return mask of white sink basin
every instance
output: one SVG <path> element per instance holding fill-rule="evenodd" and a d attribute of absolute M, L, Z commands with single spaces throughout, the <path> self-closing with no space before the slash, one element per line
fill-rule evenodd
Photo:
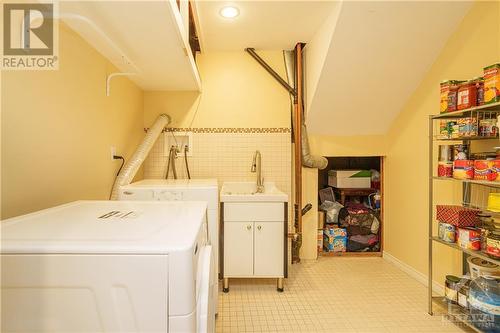
<path fill-rule="evenodd" d="M 257 190 L 256 182 L 224 182 L 220 194 L 220 201 L 223 202 L 284 202 L 288 201 L 288 196 L 277 188 L 274 182 L 264 182 L 264 187 L 265 189 L 263 193 L 257 193 L 256 188 Z"/>

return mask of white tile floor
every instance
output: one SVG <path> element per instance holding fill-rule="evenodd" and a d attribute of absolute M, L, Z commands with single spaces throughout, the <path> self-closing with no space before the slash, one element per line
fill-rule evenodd
<path fill-rule="evenodd" d="M 325 257 L 313 262 L 304 262 L 290 267 L 290 274 L 285 283 L 285 293 L 276 293 L 276 279 L 253 280 L 245 279 L 231 279 L 229 293 L 219 293 L 219 313 L 216 323 L 216 332 L 354 332 L 358 333 L 379 332 L 462 332 L 466 331 L 438 316 L 431 317 L 427 313 L 427 288 L 390 263 L 381 258 L 329 258 Z"/>

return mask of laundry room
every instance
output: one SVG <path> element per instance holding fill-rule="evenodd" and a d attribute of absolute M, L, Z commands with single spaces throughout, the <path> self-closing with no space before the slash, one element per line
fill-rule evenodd
<path fill-rule="evenodd" d="M 7 0 L 2 2 L 0 208 L 1 332 L 500 332 L 500 141 L 500 1 L 491 1 L 211 0 L 97 1 Z"/>

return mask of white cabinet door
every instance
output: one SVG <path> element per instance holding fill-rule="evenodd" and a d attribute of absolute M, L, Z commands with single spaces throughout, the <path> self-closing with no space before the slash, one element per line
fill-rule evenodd
<path fill-rule="evenodd" d="M 279 277 L 284 275 L 283 269 L 284 265 L 284 229 L 283 222 L 255 222 L 254 225 L 255 228 L 254 233 L 254 275 L 262 277 L 268 276 L 271 277 Z"/>
<path fill-rule="evenodd" d="M 229 223 L 224 223 L 224 277 L 249 277 L 253 275 L 253 244 L 254 222 L 231 222 Z"/>

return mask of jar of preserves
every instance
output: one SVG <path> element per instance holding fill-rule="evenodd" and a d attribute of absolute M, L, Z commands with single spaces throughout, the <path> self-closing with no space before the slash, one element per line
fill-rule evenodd
<path fill-rule="evenodd" d="M 460 110 L 470 108 L 477 105 L 477 89 L 475 84 L 471 81 L 465 81 L 459 85 L 457 93 L 457 109 Z"/>

